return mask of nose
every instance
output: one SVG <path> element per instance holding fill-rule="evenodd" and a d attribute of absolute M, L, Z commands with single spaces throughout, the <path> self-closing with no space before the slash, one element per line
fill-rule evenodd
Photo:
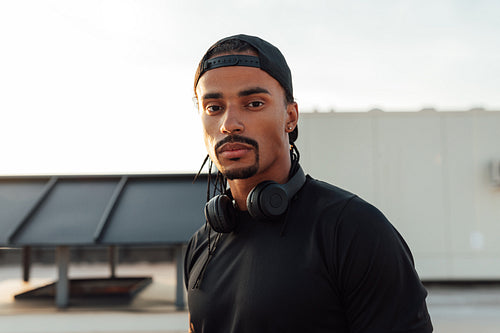
<path fill-rule="evenodd" d="M 221 122 L 220 131 L 223 134 L 231 134 L 240 133 L 244 131 L 244 125 L 242 120 L 241 115 L 237 107 L 232 106 L 228 105 L 226 109 L 223 117 Z"/>

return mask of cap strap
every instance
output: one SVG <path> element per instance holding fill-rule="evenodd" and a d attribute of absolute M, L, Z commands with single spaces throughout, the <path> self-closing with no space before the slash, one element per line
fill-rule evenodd
<path fill-rule="evenodd" d="M 260 68 L 260 63 L 259 58 L 255 56 L 241 55 L 224 55 L 226 56 L 221 56 L 209 59 L 204 61 L 201 72 L 199 76 L 201 76 L 205 72 L 209 70 L 221 67 L 232 66 L 243 66 Z"/>

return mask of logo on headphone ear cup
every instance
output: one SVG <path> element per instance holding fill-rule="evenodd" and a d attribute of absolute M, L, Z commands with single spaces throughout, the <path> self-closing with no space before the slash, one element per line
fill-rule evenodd
<path fill-rule="evenodd" d="M 204 210 L 206 219 L 214 231 L 221 233 L 228 233 L 232 232 L 235 228 L 236 224 L 235 211 L 232 201 L 229 196 L 225 195 L 219 195 L 214 197 L 206 203 Z"/>
<path fill-rule="evenodd" d="M 271 219 L 279 216 L 286 212 L 289 202 L 288 194 L 281 184 L 271 181 L 266 181 L 257 185 L 250 193 L 247 198 L 247 208 L 250 215 L 256 219 Z"/>

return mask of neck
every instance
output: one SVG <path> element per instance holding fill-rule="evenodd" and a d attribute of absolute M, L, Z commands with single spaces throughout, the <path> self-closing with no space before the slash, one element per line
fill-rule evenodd
<path fill-rule="evenodd" d="M 230 187 L 232 196 L 236 202 L 239 210 L 246 211 L 247 209 L 247 202 L 246 204 L 247 197 L 251 190 L 260 183 L 264 181 L 274 181 L 280 184 L 284 184 L 288 181 L 288 177 L 291 166 L 291 161 L 288 159 L 282 166 L 275 168 L 271 170 L 264 170 L 260 171 L 255 175 L 249 178 L 245 179 L 241 179 L 227 180 Z"/>

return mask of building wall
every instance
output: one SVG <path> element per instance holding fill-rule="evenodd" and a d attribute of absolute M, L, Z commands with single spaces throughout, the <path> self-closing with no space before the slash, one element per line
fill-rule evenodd
<path fill-rule="evenodd" d="M 500 279 L 500 185 L 492 181 L 490 165 L 494 161 L 500 161 L 500 112 L 479 110 L 460 112 L 438 112 L 430 110 L 418 112 L 391 112 L 373 111 L 361 113 L 300 113 L 298 147 L 301 153 L 301 162 L 306 171 L 316 178 L 324 180 L 351 191 L 377 206 L 390 220 L 405 238 L 412 250 L 420 277 L 425 280 L 484 279 Z"/>

